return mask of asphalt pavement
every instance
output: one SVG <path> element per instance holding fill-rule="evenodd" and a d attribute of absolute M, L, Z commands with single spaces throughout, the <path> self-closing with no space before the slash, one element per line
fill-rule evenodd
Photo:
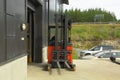
<path fill-rule="evenodd" d="M 62 69 L 60 70 L 61 74 L 59 74 L 58 69 L 52 69 L 52 71 L 51 72 L 47 71 L 44 70 L 44 68 L 46 64 L 29 64 L 28 67 L 28 80 L 120 80 L 120 65 L 113 63 L 109 60 L 106 60 L 98 59 L 96 60 L 74 60 L 74 64 L 75 63 L 77 67 L 76 66 L 76 71 L 70 71 L 66 69 Z"/>

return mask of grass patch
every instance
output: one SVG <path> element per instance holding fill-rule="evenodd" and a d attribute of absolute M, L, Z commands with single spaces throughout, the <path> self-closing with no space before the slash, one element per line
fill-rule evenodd
<path fill-rule="evenodd" d="M 75 39 L 75 41 L 86 40 L 104 40 L 109 39 L 107 40 L 111 39 L 120 38 L 120 24 L 113 24 L 115 25 L 107 24 L 74 24 L 72 28 L 72 38 L 73 42 Z"/>
<path fill-rule="evenodd" d="M 75 48 L 88 49 L 92 47 L 101 43 L 101 41 L 108 40 L 115 40 L 120 39 L 120 24 L 73 24 L 72 27 L 72 32 L 71 30 L 72 34 L 71 36 L 72 40 L 72 43 L 73 41 L 74 45 L 73 47 Z M 79 43 L 80 42 L 82 43 Z"/>
<path fill-rule="evenodd" d="M 79 59 L 77 52 L 74 48 L 73 51 L 73 59 Z"/>

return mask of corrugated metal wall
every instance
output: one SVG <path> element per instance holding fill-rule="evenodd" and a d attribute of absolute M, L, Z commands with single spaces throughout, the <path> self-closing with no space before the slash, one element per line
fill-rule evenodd
<path fill-rule="evenodd" d="M 47 59 L 47 55 L 48 37 L 48 26 L 53 25 L 55 24 L 55 17 L 56 13 L 61 13 L 59 14 L 61 17 L 62 5 L 60 2 L 62 0 L 0 0 L 0 62 L 6 61 L 7 60 L 12 59 L 20 55 L 22 55 L 26 53 L 26 35 L 26 31 L 22 31 L 20 26 L 27 21 L 26 18 L 26 1 L 32 1 L 35 6 L 35 18 L 34 35 L 34 57 L 35 57 L 34 61 L 37 62 L 42 62 L 43 57 L 44 58 Z M 48 13 L 48 6 L 50 11 Z M 37 1 L 37 5 L 36 3 Z M 51 14 L 48 14 L 49 13 Z M 48 24 L 49 22 L 49 25 Z"/>
<path fill-rule="evenodd" d="M 4 61 L 5 59 L 5 21 L 4 8 L 4 0 L 0 0 L 0 62 Z"/>
<path fill-rule="evenodd" d="M 42 5 L 40 4 L 38 8 L 37 6 L 35 13 L 36 13 L 35 16 L 35 21 L 34 34 L 34 50 L 35 56 L 34 54 L 35 58 L 35 62 L 42 62 L 42 45 L 44 44 L 42 40 L 42 36 L 45 34 L 42 34 L 42 27 L 43 29 L 42 23 L 42 19 L 43 21 L 42 16 Z"/>
<path fill-rule="evenodd" d="M 25 24 L 25 17 L 26 19 L 25 15 L 26 15 L 25 9 L 25 5 L 26 1 L 24 0 L 0 0 L 0 61 L 4 61 L 18 56 L 24 54 L 26 51 L 26 32 L 21 30 L 21 26 L 24 22 Z M 21 40 L 22 37 L 24 37 L 24 40 Z"/>

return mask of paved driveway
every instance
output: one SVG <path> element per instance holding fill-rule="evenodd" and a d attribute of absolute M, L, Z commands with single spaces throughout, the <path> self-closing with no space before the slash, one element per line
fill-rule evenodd
<path fill-rule="evenodd" d="M 58 73 L 57 69 L 53 69 L 51 75 L 50 72 L 43 70 L 43 63 L 42 65 L 40 64 L 29 64 L 28 67 L 28 80 L 120 80 L 120 65 L 113 63 L 108 60 L 109 61 L 105 60 L 74 60 L 74 62 L 77 66 L 77 70 L 75 71 L 69 71 L 65 69 L 61 69 L 61 74 Z"/>

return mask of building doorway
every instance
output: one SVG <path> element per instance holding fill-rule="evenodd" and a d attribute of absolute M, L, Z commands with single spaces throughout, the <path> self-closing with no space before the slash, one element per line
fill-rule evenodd
<path fill-rule="evenodd" d="M 32 62 L 34 59 L 34 21 L 35 23 L 34 16 L 34 11 L 29 8 L 27 8 L 27 21 L 28 25 L 27 36 L 27 48 L 28 58 L 28 62 Z"/>
<path fill-rule="evenodd" d="M 42 62 L 42 5 L 36 0 L 28 0 L 27 7 L 27 21 L 28 25 L 27 36 L 27 48 L 28 58 L 28 62 L 31 62 L 29 63 L 33 62 L 38 63 Z"/>

